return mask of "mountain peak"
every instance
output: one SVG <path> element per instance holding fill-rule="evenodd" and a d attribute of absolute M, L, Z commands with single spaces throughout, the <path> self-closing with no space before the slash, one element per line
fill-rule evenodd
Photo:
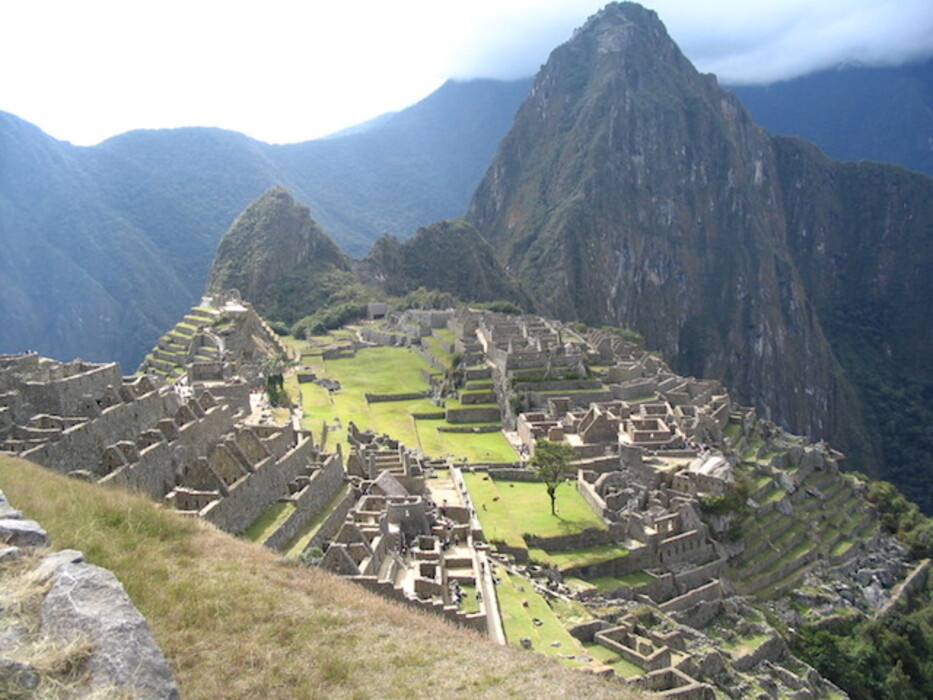
<path fill-rule="evenodd" d="M 267 310 L 268 305 L 277 303 L 280 289 L 290 277 L 307 269 L 333 268 L 345 270 L 349 267 L 347 258 L 311 217 L 307 207 L 297 203 L 286 189 L 275 185 L 257 198 L 237 217 L 220 242 L 207 284 L 207 293 L 217 293 L 226 289 L 235 288 L 246 298 L 251 300 L 259 310 Z"/>

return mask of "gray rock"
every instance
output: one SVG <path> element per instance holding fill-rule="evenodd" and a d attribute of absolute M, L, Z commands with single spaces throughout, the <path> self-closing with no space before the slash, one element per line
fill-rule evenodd
<path fill-rule="evenodd" d="M 0 520 L 0 542 L 21 547 L 49 547 L 49 540 L 46 532 L 36 521 L 23 519 L 4 518 Z"/>
<path fill-rule="evenodd" d="M 22 517 L 22 513 L 11 506 L 4 493 L 0 490 L 0 519 L 18 519 Z"/>
<path fill-rule="evenodd" d="M 22 513 L 18 510 L 14 508 L 5 500 L 0 501 L 0 519 L 22 519 Z"/>
<path fill-rule="evenodd" d="M 10 547 L 6 547 L 0 548 L 0 565 L 1 565 L 15 561 L 19 559 L 24 555 L 20 547 L 12 546 Z"/>
<path fill-rule="evenodd" d="M 82 552 L 75 550 L 68 549 L 52 553 L 44 557 L 33 571 L 33 576 L 39 581 L 45 581 L 57 572 L 58 569 L 65 564 L 74 563 L 79 563 L 84 561 L 84 557 Z"/>
<path fill-rule="evenodd" d="M 83 635 L 94 644 L 95 650 L 88 663 L 91 688 L 119 687 L 141 698 L 178 699 L 179 692 L 165 659 L 152 637 L 146 621 L 131 603 L 122 586 L 113 574 L 96 566 L 80 563 L 62 563 L 54 573 L 52 586 L 41 606 L 41 632 L 69 639 Z"/>
<path fill-rule="evenodd" d="M 13 697 L 28 696 L 38 686 L 39 676 L 36 670 L 31 664 L 6 658 L 0 658 L 0 697 Z"/>

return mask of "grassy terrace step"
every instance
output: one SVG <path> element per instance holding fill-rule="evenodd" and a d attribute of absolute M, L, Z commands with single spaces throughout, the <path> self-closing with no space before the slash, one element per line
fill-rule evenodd
<path fill-rule="evenodd" d="M 242 534 L 245 539 L 261 544 L 278 529 L 295 510 L 294 502 L 281 502 L 272 503 Z"/>
<path fill-rule="evenodd" d="M 782 559 L 786 554 L 788 547 L 794 547 L 799 546 L 799 541 L 806 537 L 806 529 L 804 523 L 798 523 L 795 527 L 791 528 L 778 539 L 772 541 L 770 547 L 766 547 L 748 561 L 743 561 L 740 567 L 745 577 L 758 575 L 760 572 L 769 570 L 775 561 Z"/>
<path fill-rule="evenodd" d="M 292 558 L 297 558 L 305 549 L 316 534 L 326 519 L 334 509 L 347 495 L 351 488 L 350 484 L 345 484 L 316 515 L 303 525 L 293 538 L 283 549 L 286 556 Z"/>
<path fill-rule="evenodd" d="M 831 473 L 815 470 L 808 475 L 800 484 L 802 489 L 810 488 L 814 488 L 822 492 L 828 488 L 837 477 Z"/>
<path fill-rule="evenodd" d="M 617 559 L 628 556 L 629 551 L 614 544 L 607 544 L 575 549 L 571 551 L 554 551 L 548 552 L 542 549 L 534 548 L 529 548 L 529 558 L 534 563 L 563 571 L 568 569 L 589 566 Z"/>
<path fill-rule="evenodd" d="M 856 529 L 853 534 L 859 540 L 868 539 L 872 532 L 879 527 L 879 523 L 873 515 L 869 513 L 864 517 L 864 521 Z"/>
<path fill-rule="evenodd" d="M 768 586 L 759 589 L 753 593 L 758 599 L 771 599 L 779 596 L 796 586 L 800 580 L 812 566 L 814 562 L 802 562 L 786 575 Z M 807 553 L 805 550 L 800 556 Z"/>
<path fill-rule="evenodd" d="M 449 367 L 453 365 L 453 353 L 444 348 L 444 344 L 438 338 L 431 336 L 422 339 L 424 346 L 430 355 L 444 367 Z"/>
<path fill-rule="evenodd" d="M 766 587 L 761 587 L 760 582 L 779 568 L 795 561 L 802 560 L 805 556 L 814 552 L 817 548 L 814 542 L 803 541 L 778 559 L 771 563 L 769 567 L 752 576 L 740 581 L 738 585 L 739 589 L 748 593 L 752 593 L 759 597 L 765 598 L 769 597 L 779 590 L 782 585 L 795 582 L 809 563 L 801 561 L 799 566 L 794 567 L 792 571 L 777 582 Z"/>
<path fill-rule="evenodd" d="M 151 362 L 151 366 L 155 369 L 164 373 L 168 373 L 174 370 L 176 366 L 176 364 L 157 358 L 152 358 Z"/>
<path fill-rule="evenodd" d="M 491 378 L 486 380 L 471 380 L 465 383 L 465 389 L 469 391 L 478 390 L 490 390 L 494 389 L 494 382 Z"/>

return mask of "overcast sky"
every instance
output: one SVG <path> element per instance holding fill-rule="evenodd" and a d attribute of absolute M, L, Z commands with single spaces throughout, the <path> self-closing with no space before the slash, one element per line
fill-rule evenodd
<path fill-rule="evenodd" d="M 203 125 L 232 129 L 269 142 L 284 143 L 312 139 L 418 101 L 450 78 L 532 76 L 554 47 L 569 38 L 573 30 L 606 3 L 587 0 L 351 0 L 267 0 L 247 2 L 236 0 L 0 0 L 0 108 L 30 121 L 57 138 L 86 146 L 131 129 Z M 717 73 L 722 83 L 766 83 L 845 63 L 896 64 L 933 56 L 933 0 L 652 0 L 643 4 L 656 10 L 673 38 L 701 71 Z"/>

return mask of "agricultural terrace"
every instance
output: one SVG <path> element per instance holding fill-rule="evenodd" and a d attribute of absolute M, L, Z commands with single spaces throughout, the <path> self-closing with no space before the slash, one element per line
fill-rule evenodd
<path fill-rule="evenodd" d="M 353 357 L 326 359 L 321 355 L 326 337 L 317 337 L 307 344 L 298 343 L 297 348 L 302 354 L 301 364 L 314 370 L 319 377 L 338 381 L 341 386 L 339 391 L 331 392 L 316 384 L 307 383 L 299 385 L 293 374 L 286 385 L 287 390 L 300 397 L 304 415 L 302 426 L 320 439 L 323 425 L 328 425 L 328 444 L 346 441 L 346 427 L 351 420 L 361 429 L 370 429 L 379 434 L 385 433 L 409 447 L 419 448 L 427 456 L 436 458 L 447 456 L 455 460 L 474 463 L 491 462 L 511 462 L 517 459 L 516 453 L 500 431 L 489 433 L 449 433 L 437 429 L 451 426 L 444 418 L 444 408 L 425 398 L 369 403 L 364 394 L 414 394 L 431 390 L 426 377 L 437 371 L 412 349 L 397 347 L 369 347 L 358 350 Z M 333 345 L 346 339 L 346 335 L 328 336 Z"/>

